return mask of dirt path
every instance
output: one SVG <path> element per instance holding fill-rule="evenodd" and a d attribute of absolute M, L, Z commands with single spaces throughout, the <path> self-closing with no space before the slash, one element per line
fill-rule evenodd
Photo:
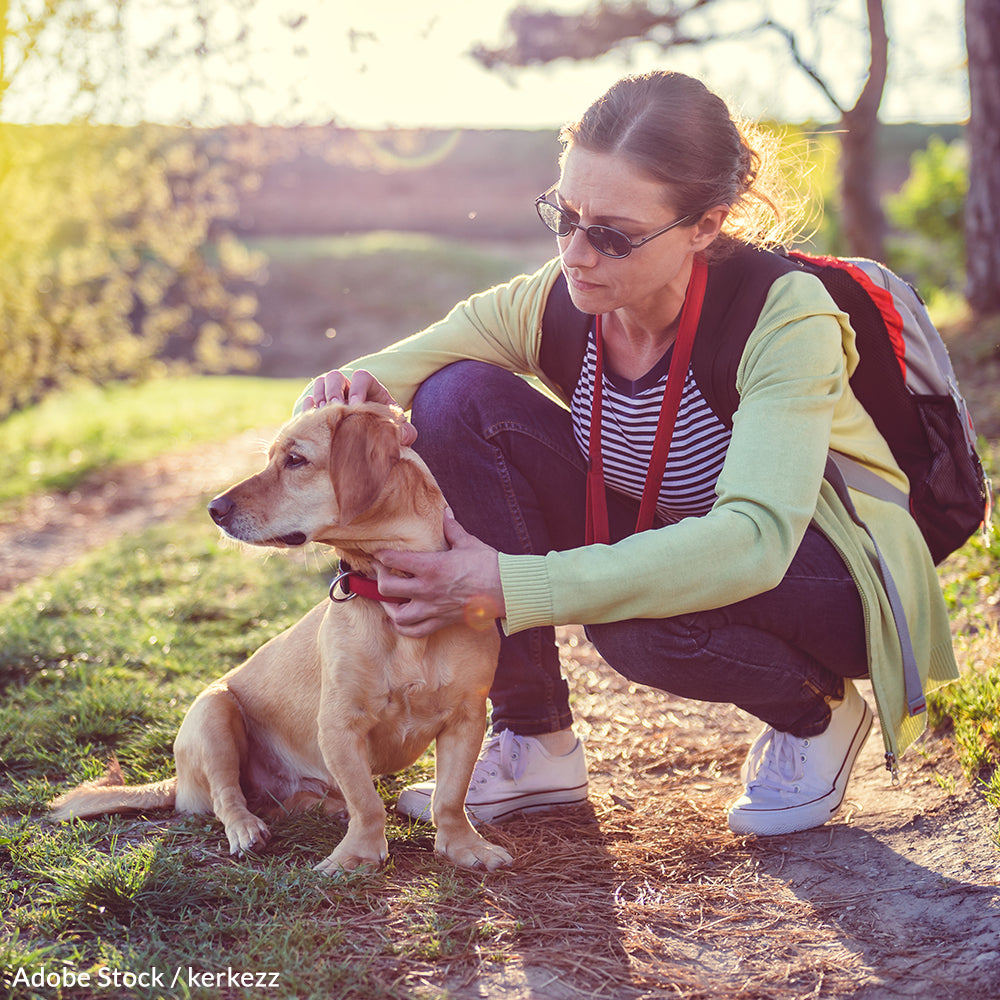
<path fill-rule="evenodd" d="M 90 477 L 73 492 L 38 494 L 0 516 L 0 599 L 19 585 L 75 563 L 83 554 L 125 534 L 136 533 L 153 524 L 167 520 L 260 467 L 272 429 L 248 431 L 231 441 L 169 453 L 143 463 L 113 468 Z"/>
<path fill-rule="evenodd" d="M 724 805 L 738 793 L 738 766 L 759 724 L 736 708 L 699 705 L 629 686 L 571 635 L 564 651 L 573 690 L 586 692 L 575 703 L 578 729 L 587 737 L 593 807 L 603 848 L 616 858 L 613 897 L 606 909 L 629 959 L 619 982 L 593 983 L 584 995 L 577 974 L 535 961 L 492 970 L 454 995 L 456 1000 L 572 1000 L 582 995 L 618 1000 L 667 996 L 738 998 L 852 997 L 868 1000 L 946 996 L 967 1000 L 995 1000 L 1000 994 L 1000 857 L 994 844 L 998 816 L 968 786 L 948 745 L 934 740 L 904 756 L 899 787 L 893 788 L 884 766 L 881 737 L 876 727 L 858 762 L 843 812 L 827 826 L 795 835 L 766 838 L 737 838 L 725 831 Z M 511 838 L 515 853 L 531 835 L 525 820 Z M 588 826 L 580 820 L 572 835 L 585 841 Z M 861 683 L 863 694 L 874 704 L 869 685 Z"/>
<path fill-rule="evenodd" d="M 483 962 L 476 977 L 446 984 L 451 1000 L 579 1000 L 582 996 L 612 1000 L 664 996 L 754 998 L 796 997 L 919 998 L 944 995 L 962 1000 L 995 1000 L 1000 994 L 1000 856 L 996 847 L 997 816 L 964 781 L 949 745 L 936 739 L 905 755 L 901 787 L 893 789 L 882 763 L 881 738 L 873 731 L 855 773 L 844 812 L 830 825 L 797 835 L 762 839 L 732 837 L 724 828 L 723 804 L 737 793 L 739 762 L 757 726 L 752 719 L 728 707 L 697 705 L 631 686 L 602 663 L 576 629 L 562 633 L 563 658 L 577 698 L 578 729 L 587 740 L 593 789 L 587 815 L 524 820 L 502 829 L 532 870 L 531 844 L 541 858 L 566 850 L 569 865 L 581 864 L 587 842 L 605 859 L 590 889 L 599 901 L 602 941 L 612 930 L 619 949 L 599 969 L 583 948 L 526 949 L 500 967 Z M 89 549 L 171 517 L 260 465 L 260 442 L 268 432 L 250 432 L 233 441 L 115 470 L 89 481 L 73 494 L 36 496 L 0 528 L 0 599 L 21 584 L 72 563 Z M 569 906 L 584 907 L 581 879 Z"/>

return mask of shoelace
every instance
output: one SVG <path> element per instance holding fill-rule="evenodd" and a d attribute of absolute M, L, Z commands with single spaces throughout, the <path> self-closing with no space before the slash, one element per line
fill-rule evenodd
<path fill-rule="evenodd" d="M 473 783 L 483 783 L 500 773 L 504 778 L 517 782 L 522 776 L 526 766 L 526 757 L 522 740 L 509 730 L 503 730 L 487 742 L 473 772 Z"/>
<path fill-rule="evenodd" d="M 803 763 L 804 759 L 803 749 L 808 746 L 809 741 L 769 728 L 753 745 L 744 766 L 743 779 L 747 786 L 758 786 L 780 791 L 794 786 L 804 775 Z"/>

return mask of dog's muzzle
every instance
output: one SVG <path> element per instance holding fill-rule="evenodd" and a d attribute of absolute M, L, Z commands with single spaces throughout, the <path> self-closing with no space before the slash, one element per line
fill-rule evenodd
<path fill-rule="evenodd" d="M 242 537 L 238 529 L 234 527 L 234 523 L 237 507 L 234 501 L 224 495 L 220 495 L 212 500 L 208 506 L 208 511 L 214 522 L 228 534 L 233 537 L 243 541 L 252 541 Z M 257 539 L 251 540 L 258 544 L 263 545 L 300 546 L 306 543 L 307 537 L 303 532 L 293 532 L 267 539 Z"/>

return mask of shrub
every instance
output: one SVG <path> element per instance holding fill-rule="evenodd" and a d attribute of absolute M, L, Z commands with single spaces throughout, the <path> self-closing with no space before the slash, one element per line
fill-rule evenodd
<path fill-rule="evenodd" d="M 241 249 L 226 227 L 237 211 L 237 190 L 252 177 L 253 148 L 236 130 L 216 132 L 197 140 L 189 130 L 149 125 L 131 128 L 82 124 L 27 127 L 0 123 L 0 302 L 0 416 L 74 382 L 143 377 L 166 367 L 212 372 L 253 369 L 258 359 L 253 348 L 261 333 L 255 321 L 256 297 L 248 290 L 261 261 Z"/>
<path fill-rule="evenodd" d="M 965 262 L 964 211 L 968 182 L 968 156 L 964 142 L 946 143 L 938 137 L 932 137 L 926 148 L 912 155 L 910 175 L 899 192 L 887 199 L 887 213 L 892 224 L 904 233 L 890 241 L 890 263 L 893 268 L 912 279 L 926 297 L 937 292 L 960 290 L 964 279 Z"/>

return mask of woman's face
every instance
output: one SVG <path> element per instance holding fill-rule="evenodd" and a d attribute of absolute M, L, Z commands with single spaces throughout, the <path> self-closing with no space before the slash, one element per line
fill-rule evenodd
<path fill-rule="evenodd" d="M 582 231 L 574 229 L 566 237 L 557 237 L 562 266 L 574 304 L 587 314 L 607 313 L 621 309 L 639 314 L 674 314 L 685 293 L 693 253 L 709 244 L 717 229 L 706 238 L 703 224 L 696 222 L 672 230 L 635 249 L 626 258 L 608 258 L 593 248 Z M 622 231 L 634 242 L 673 223 L 681 214 L 669 203 L 668 189 L 620 156 L 594 152 L 572 145 L 564 156 L 558 189 L 549 198 L 567 212 L 570 220 L 582 226 L 605 225 Z"/>

